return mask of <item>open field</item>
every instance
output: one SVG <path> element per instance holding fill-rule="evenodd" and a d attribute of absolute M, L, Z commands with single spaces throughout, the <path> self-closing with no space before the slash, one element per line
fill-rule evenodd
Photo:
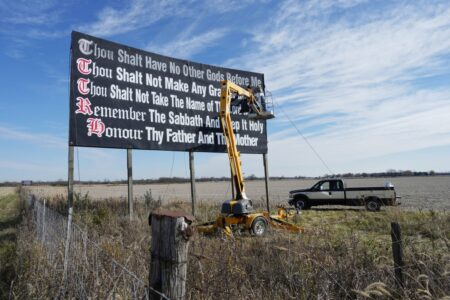
<path fill-rule="evenodd" d="M 256 238 L 244 231 L 231 239 L 196 234 L 192 237 L 188 260 L 187 299 L 224 299 L 228 298 L 251 299 L 399 299 L 440 299 L 450 294 L 450 259 L 449 255 L 450 220 L 448 211 L 443 211 L 449 201 L 437 196 L 446 194 L 446 190 L 431 194 L 436 186 L 446 186 L 446 177 L 431 178 L 400 178 L 391 181 L 398 186 L 417 188 L 422 181 L 422 196 L 427 189 L 431 193 L 423 199 L 436 199 L 433 211 L 413 209 L 405 210 L 389 207 L 377 213 L 368 212 L 363 209 L 316 209 L 305 211 L 293 221 L 305 229 L 305 234 L 295 234 L 272 229 L 263 238 Z M 102 249 L 103 257 L 113 259 L 125 267 L 144 282 L 148 282 L 150 260 L 149 249 L 151 237 L 147 219 L 149 212 L 160 205 L 156 198 L 165 196 L 162 205 L 170 209 L 190 211 L 189 201 L 169 201 L 169 190 L 189 200 L 189 184 L 184 184 L 135 186 L 140 199 L 150 187 L 153 195 L 135 205 L 135 220 L 128 221 L 126 202 L 120 198 L 126 196 L 126 186 L 84 186 L 83 194 L 75 203 L 74 220 L 78 227 L 85 229 L 91 242 L 96 244 Z M 10 244 L 15 251 L 3 254 L 3 259 L 8 259 L 11 270 L 5 282 L 14 282 L 12 293 L 15 298 L 52 298 L 60 292 L 62 255 L 65 235 L 63 231 L 60 240 L 55 239 L 52 252 L 58 258 L 51 263 L 47 259 L 49 252 L 37 239 L 32 223 L 33 218 L 28 216 L 16 232 L 17 246 Z M 94 278 L 94 270 L 98 270 L 97 251 L 93 257 L 81 247 L 74 247 L 70 250 L 74 257 L 88 257 L 73 260 L 78 263 L 82 262 L 80 274 L 86 285 L 80 285 L 78 277 L 69 278 L 73 290 L 68 290 L 66 296 L 76 297 L 75 289 L 88 287 L 90 282 L 97 283 L 85 291 L 90 298 L 108 298 L 111 276 L 106 269 Z M 404 244 L 405 276 L 405 289 L 397 289 L 393 273 L 390 227 L 392 221 L 400 222 Z M 207 193 L 218 196 L 211 201 L 199 203 L 197 210 L 197 221 L 207 221 L 217 215 L 217 206 L 214 202 L 223 201 L 219 196 L 227 194 L 227 184 L 223 182 L 198 183 L 200 198 L 205 199 Z M 66 215 L 68 202 L 62 196 L 66 189 L 51 187 L 28 187 L 25 189 L 48 196 L 47 204 L 50 209 Z M 309 185 L 314 181 L 273 181 L 272 186 L 290 189 Z M 264 181 L 251 181 L 248 187 L 263 196 Z M 17 203 L 18 195 L 11 194 L 3 197 L 6 209 L 10 210 L 12 203 Z M 353 180 L 352 185 L 382 184 L 384 180 Z M 52 216 L 49 220 L 49 228 L 59 228 L 51 225 Z M 104 266 L 110 266 L 111 262 L 105 259 Z M 8 292 L 8 286 L 3 284 L 4 292 Z M 417 204 L 406 207 L 420 208 Z"/>
<path fill-rule="evenodd" d="M 257 238 L 243 232 L 230 239 L 196 234 L 191 238 L 188 260 L 187 299 L 425 299 L 443 299 L 450 294 L 450 259 L 449 255 L 450 221 L 448 212 L 420 211 L 403 211 L 390 208 L 375 214 L 364 210 L 329 209 L 304 211 L 294 222 L 305 228 L 305 234 L 295 234 L 272 229 L 263 237 Z M 74 222 L 87 230 L 90 239 L 99 245 L 104 253 L 113 258 L 144 281 L 148 280 L 150 261 L 149 249 L 151 238 L 147 219 L 149 211 L 155 208 L 156 201 L 136 203 L 134 220 L 130 222 L 126 216 L 126 202 L 113 200 L 95 201 L 86 198 L 75 204 Z M 31 230 L 22 230 L 19 235 L 17 252 L 21 259 L 17 266 L 34 266 L 30 268 L 22 268 L 12 293 L 19 298 L 53 298 L 60 290 L 61 269 L 45 261 L 48 253 L 35 238 Z M 87 283 L 96 282 L 86 291 L 91 299 L 105 299 L 112 288 L 108 285 L 113 274 L 105 271 L 98 274 L 89 270 L 98 270 L 97 252 L 92 256 L 81 247 L 74 246 L 71 251 L 73 257 L 89 257 L 74 260 Z M 396 286 L 393 271 L 390 229 L 391 221 L 397 221 L 401 225 L 404 244 L 404 260 L 405 288 L 400 290 Z M 198 208 L 198 220 L 206 220 L 216 213 L 216 205 L 201 204 Z M 47 201 L 50 208 L 65 213 L 67 208 L 65 199 L 58 197 Z M 189 202 L 172 202 L 164 207 L 189 211 Z M 69 279 L 75 290 L 81 286 L 77 276 Z M 69 299 L 74 293 L 71 289 L 66 295 Z M 112 265 L 105 260 L 104 266 Z M 56 241 L 56 246 L 64 244 Z M 120 294 L 126 299 L 128 294 Z"/>
<path fill-rule="evenodd" d="M 437 176 L 433 177 L 404 177 L 386 178 L 352 179 L 346 180 L 349 186 L 369 186 L 384 185 L 388 180 L 394 184 L 398 195 L 402 197 L 402 203 L 401 208 L 414 209 L 450 210 L 450 177 L 444 176 Z M 164 204 L 173 201 L 190 201 L 190 186 L 188 182 L 181 184 L 166 184 L 134 185 L 134 195 L 138 200 L 142 200 L 145 193 L 150 190 L 154 199 L 161 199 Z M 220 203 L 227 199 L 231 198 L 231 188 L 229 182 L 223 181 L 219 182 L 200 182 L 196 184 L 198 201 L 208 203 Z M 82 196 L 88 195 L 90 199 L 127 198 L 127 185 L 100 185 L 75 185 L 75 192 Z M 289 191 L 293 189 L 311 187 L 316 181 L 311 178 L 306 180 L 270 180 L 270 198 L 272 204 L 286 203 Z M 247 195 L 253 200 L 256 205 L 263 203 L 265 198 L 264 181 L 260 180 L 246 181 Z M 43 197 L 52 197 L 58 195 L 66 195 L 68 190 L 64 187 L 40 186 L 26 187 L 30 192 Z M 4 193 L 2 189 L 12 189 L 7 187 L 0 189 L 0 194 Z"/>
<path fill-rule="evenodd" d="M 0 197 L 5 196 L 11 194 L 15 193 L 16 187 L 0 187 Z"/>

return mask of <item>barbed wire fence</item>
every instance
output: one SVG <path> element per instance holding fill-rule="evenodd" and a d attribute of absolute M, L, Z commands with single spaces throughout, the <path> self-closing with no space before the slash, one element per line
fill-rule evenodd
<path fill-rule="evenodd" d="M 48 207 L 45 199 L 37 199 L 33 194 L 28 197 L 28 204 L 35 229 L 35 237 L 45 250 L 49 265 L 53 267 L 56 274 L 61 274 L 60 278 L 66 278 L 65 282 L 61 282 L 61 287 L 57 296 L 64 298 L 89 299 L 93 298 L 106 299 L 149 299 L 156 295 L 161 299 L 169 299 L 168 297 L 149 287 L 146 281 L 113 258 L 94 241 L 89 238 L 87 229 L 83 229 L 81 224 L 72 223 L 70 234 L 69 255 L 65 258 L 64 252 L 68 222 L 67 217 L 62 215 Z M 67 270 L 63 270 L 66 264 Z M 66 271 L 67 276 L 62 275 Z"/>

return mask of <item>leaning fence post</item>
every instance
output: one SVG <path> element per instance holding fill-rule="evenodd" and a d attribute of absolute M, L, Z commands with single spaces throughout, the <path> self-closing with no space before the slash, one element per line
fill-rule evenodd
<path fill-rule="evenodd" d="M 402 269 L 404 265 L 403 258 L 403 249 L 402 245 L 400 225 L 396 222 L 391 222 L 391 229 L 392 247 L 394 263 L 394 270 L 396 282 L 397 286 L 401 289 L 404 289 L 403 271 Z"/>
<path fill-rule="evenodd" d="M 190 215 L 184 213 L 165 210 L 158 210 L 149 215 L 149 223 L 151 227 L 152 238 L 151 243 L 151 252 L 150 275 L 149 281 L 150 287 L 150 299 L 163 299 L 162 294 L 171 299 L 184 299 L 186 292 L 185 286 L 187 273 L 187 260 L 189 239 L 193 232 L 192 227 L 190 225 L 194 218 Z"/>

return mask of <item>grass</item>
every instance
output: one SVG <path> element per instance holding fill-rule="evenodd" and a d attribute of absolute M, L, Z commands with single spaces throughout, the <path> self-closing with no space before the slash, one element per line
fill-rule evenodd
<path fill-rule="evenodd" d="M 0 197 L 0 299 L 8 298 L 11 283 L 14 279 L 16 274 L 15 272 L 14 263 L 16 259 L 16 241 L 17 227 L 21 222 L 20 213 L 21 209 L 20 205 L 19 196 L 16 192 L 16 194 L 9 194 Z"/>
<path fill-rule="evenodd" d="M 444 212 L 422 211 L 403 211 L 396 208 L 387 208 L 374 214 L 361 209 L 344 208 L 340 209 L 314 209 L 303 212 L 296 222 L 307 231 L 303 234 L 293 234 L 273 229 L 261 238 L 256 238 L 247 233 L 238 234 L 232 239 L 225 239 L 220 236 L 204 236 L 197 234 L 191 237 L 188 262 L 187 299 L 224 299 L 228 298 L 249 299 L 308 299 L 312 298 L 339 299 L 349 298 L 386 299 L 402 298 L 409 299 L 439 299 L 450 295 L 450 214 Z M 107 253 L 136 274 L 147 280 L 149 264 L 150 229 L 148 225 L 148 213 L 162 204 L 149 196 L 145 201 L 135 204 L 135 220 L 128 221 L 126 201 L 111 199 L 103 201 L 91 201 L 88 195 L 77 195 L 75 205 L 75 221 L 89 229 L 89 234 Z M 394 280 L 390 231 L 390 224 L 393 220 L 400 223 L 404 245 L 405 273 L 405 289 L 398 289 Z M 26 283 L 44 290 L 52 284 L 51 280 L 44 280 L 42 274 L 51 274 L 50 266 L 40 263 L 41 268 L 28 268 L 24 281 L 18 284 L 16 288 L 26 287 Z M 206 221 L 216 216 L 220 207 L 201 202 L 197 209 L 199 221 Z M 42 261 L 42 255 L 38 252 L 21 248 L 32 247 L 29 243 L 20 243 L 19 252 L 27 255 L 21 259 L 29 261 L 23 264 L 30 266 Z M 47 201 L 52 208 L 63 213 L 67 211 L 65 199 L 60 197 Z M 172 202 L 167 208 L 190 211 L 190 202 Z M 35 291 L 34 297 L 43 297 Z"/>
<path fill-rule="evenodd" d="M 384 299 L 397 297 L 412 298 L 420 298 L 429 294 L 433 297 L 443 297 L 450 294 L 450 258 L 449 254 L 450 222 L 450 215 L 445 213 L 427 212 L 405 212 L 390 208 L 377 213 L 372 213 L 357 209 L 316 209 L 303 212 L 297 223 L 305 228 L 306 233 L 302 235 L 295 235 L 273 230 L 264 238 L 258 239 L 246 235 L 240 236 L 233 240 L 225 241 L 198 236 L 192 241 L 191 253 L 199 252 L 198 257 L 206 257 L 190 265 L 192 272 L 202 274 L 201 270 L 208 270 L 203 277 L 193 276 L 190 282 L 192 298 L 211 298 L 218 293 L 223 298 L 248 296 L 248 298 L 269 298 L 280 299 L 299 298 L 303 299 L 316 298 L 336 299 L 362 297 L 380 297 Z M 390 230 L 390 221 L 398 221 L 402 227 L 406 267 L 405 272 L 407 284 L 406 289 L 401 291 L 399 296 L 394 282 Z M 425 283 L 419 278 L 426 278 Z"/>

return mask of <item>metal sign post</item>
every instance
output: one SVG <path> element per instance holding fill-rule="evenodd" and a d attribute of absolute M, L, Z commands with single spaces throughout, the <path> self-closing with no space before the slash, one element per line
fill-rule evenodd
<path fill-rule="evenodd" d="M 132 149 L 127 149 L 127 166 L 128 186 L 128 205 L 129 219 L 132 220 L 133 218 L 133 187 L 132 168 Z"/>
<path fill-rule="evenodd" d="M 269 178 L 268 167 L 268 163 L 267 154 L 263 152 L 264 171 L 265 177 L 265 183 L 266 201 L 267 210 L 270 214 L 270 210 L 269 193 Z"/>
<path fill-rule="evenodd" d="M 70 243 L 72 227 L 73 201 L 73 197 L 74 193 L 73 191 L 74 171 L 74 146 L 69 146 L 68 159 L 68 213 L 67 234 L 65 244 L 64 258 L 63 273 L 63 284 L 65 284 L 67 279 L 68 267 L 69 255 Z"/>
<path fill-rule="evenodd" d="M 195 216 L 196 199 L 196 195 L 195 176 L 194 155 L 194 154 L 191 150 L 189 153 L 189 158 L 190 178 L 191 190 L 192 210 L 192 215 Z"/>

